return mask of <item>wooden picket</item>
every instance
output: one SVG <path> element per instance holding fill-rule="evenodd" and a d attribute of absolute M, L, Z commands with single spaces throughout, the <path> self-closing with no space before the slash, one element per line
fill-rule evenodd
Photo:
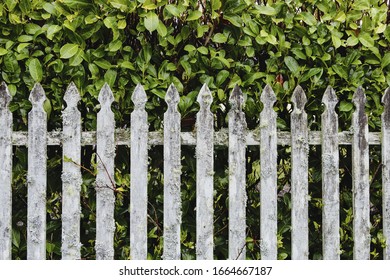
<path fill-rule="evenodd" d="M 384 249 L 384 260 L 390 260 L 390 196 L 390 88 L 388 88 L 383 96 L 382 101 L 384 105 L 384 111 L 382 115 L 382 174 L 382 197 L 383 201 L 382 205 L 383 211 L 383 233 L 384 237 L 388 245 Z"/>
<path fill-rule="evenodd" d="M 277 165 L 276 122 L 277 113 L 273 109 L 273 105 L 276 101 L 276 97 L 271 87 L 267 85 L 264 89 L 260 99 L 264 106 L 264 107 L 260 115 L 260 165 L 261 169 L 260 188 L 260 215 L 261 219 L 260 224 L 261 250 L 261 259 L 277 259 Z"/>
<path fill-rule="evenodd" d="M 353 228 L 354 246 L 353 253 L 354 259 L 370 259 L 370 211 L 369 188 L 369 156 L 368 133 L 368 119 L 365 110 L 366 97 L 363 90 L 360 86 L 356 91 L 353 97 L 353 102 L 355 106 L 355 112 L 353 113 L 352 124 L 353 137 L 352 148 L 352 171 L 353 205 Z"/>
<path fill-rule="evenodd" d="M 136 176 L 131 176 L 130 201 L 130 255 L 131 259 L 137 259 L 141 260 L 147 258 L 147 176 L 148 150 L 147 146 L 148 132 L 147 113 L 145 110 L 145 106 L 147 99 L 146 93 L 141 85 L 137 85 L 133 93 L 132 98 L 134 105 L 134 110 L 131 116 L 131 159 L 130 157 L 131 167 L 130 174 L 136 174 Z"/>
<path fill-rule="evenodd" d="M 322 101 L 325 106 L 325 109 L 322 115 L 322 141 L 321 145 L 322 149 L 322 186 L 323 208 L 322 216 L 323 228 L 322 237 L 323 235 L 323 258 L 331 260 L 338 259 L 340 258 L 340 236 L 339 232 L 340 228 L 339 210 L 340 206 L 339 195 L 339 157 L 338 134 L 338 117 L 335 111 L 335 107 L 338 101 L 334 91 L 331 87 L 328 87 L 325 92 Z"/>
<path fill-rule="evenodd" d="M 166 94 L 165 100 L 168 106 L 168 108 L 164 116 L 164 211 L 164 233 L 163 260 L 175 260 L 180 259 L 181 255 L 180 245 L 181 213 L 181 192 L 180 188 L 181 182 L 180 177 L 181 173 L 180 124 L 181 116 L 177 108 L 179 100 L 179 95 L 177 89 L 171 84 Z"/>
<path fill-rule="evenodd" d="M 214 117 L 210 110 L 210 108 L 212 101 L 212 95 L 206 84 L 205 84 L 200 91 L 197 100 L 200 106 L 200 109 L 197 115 L 196 125 L 197 133 L 196 157 L 197 161 L 196 184 L 196 197 L 197 201 L 196 206 L 196 240 L 197 244 L 196 251 L 197 259 L 202 260 L 213 259 L 213 222 L 214 218 L 213 203 L 213 195 L 214 189 L 213 187 L 214 151 L 213 139 L 214 135 Z"/>
<path fill-rule="evenodd" d="M 325 109 L 321 117 L 322 131 L 309 131 L 305 112 L 306 96 L 302 88 L 298 86 L 292 95 L 291 132 L 276 130 L 276 113 L 273 108 L 276 98 L 271 86 L 265 86 L 260 98 L 264 106 L 260 116 L 259 129 L 247 130 L 243 109 L 244 97 L 238 86 L 233 89 L 229 100 L 231 108 L 228 114 L 228 128 L 214 131 L 214 117 L 210 109 L 213 100 L 211 91 L 205 84 L 200 91 L 197 100 L 201 108 L 197 115 L 196 130 L 191 132 L 180 132 L 181 115 L 178 111 L 179 93 L 172 84 L 168 89 L 165 98 L 168 108 L 164 116 L 164 131 L 148 132 L 147 113 L 145 109 L 147 95 L 141 84 L 136 87 L 132 96 L 134 110 L 131 115 L 131 129 L 115 129 L 114 115 L 110 107 L 115 98 L 107 83 L 102 88 L 98 98 L 101 108 L 97 116 L 97 131 L 81 131 L 81 117 L 77 107 L 80 97 L 76 87 L 72 82 L 63 96 L 67 106 L 63 111 L 63 130 L 47 132 L 47 118 L 43 107 L 45 92 L 40 84 L 36 84 L 30 94 L 32 108 L 28 116 L 28 132 L 12 131 L 12 114 L 8 108 L 11 98 L 6 83 L 1 83 L 0 91 L 0 259 L 12 259 L 12 145 L 24 145 L 28 147 L 28 178 L 27 259 L 46 259 L 46 151 L 48 145 L 63 145 L 62 244 L 62 259 L 81 259 L 80 231 L 81 147 L 85 145 L 96 145 L 97 174 L 96 179 L 96 259 L 114 259 L 114 233 L 115 229 L 114 210 L 116 185 L 114 179 L 115 145 L 130 145 L 130 259 L 147 259 L 147 231 L 148 147 L 154 145 L 164 145 L 164 234 L 163 259 L 176 260 L 181 258 L 180 238 L 181 228 L 181 145 L 195 145 L 197 162 L 196 255 L 199 260 L 213 259 L 214 236 L 213 227 L 214 179 L 213 170 L 215 145 L 229 146 L 229 259 L 246 259 L 246 146 L 259 145 L 261 174 L 259 183 L 260 199 L 260 254 L 262 259 L 277 259 L 277 145 L 290 145 L 292 165 L 291 181 L 292 193 L 292 259 L 308 259 L 309 254 L 308 209 L 308 145 L 321 145 L 322 156 L 323 234 L 323 259 L 340 259 L 339 145 L 352 145 L 353 207 L 353 217 L 354 259 L 370 259 L 369 145 L 382 145 L 383 235 L 389 245 L 390 231 L 390 88 L 383 95 L 382 132 L 369 132 L 365 107 L 366 100 L 363 88 L 358 88 L 353 97 L 354 110 L 351 131 L 338 131 L 338 117 L 335 110 L 338 100 L 333 89 L 328 87 L 322 99 Z M 390 246 L 385 246 L 383 259 L 390 259 Z"/>
<path fill-rule="evenodd" d="M 246 123 L 245 119 L 245 115 L 242 110 L 244 99 L 241 91 L 237 85 L 233 90 L 229 99 L 231 106 L 229 113 L 229 145 L 228 143 L 229 151 L 229 236 L 229 259 L 245 259 L 246 253 L 246 202 L 247 198 L 246 193 L 245 152 L 246 147 L 245 138 Z"/>
<path fill-rule="evenodd" d="M 63 183 L 62 198 L 62 259 L 71 260 L 76 259 L 80 259 L 80 250 L 81 246 L 80 239 L 80 215 L 81 211 L 80 198 L 82 179 L 80 168 L 81 162 L 81 115 L 76 105 L 80 99 L 79 93 L 75 85 L 71 82 L 64 96 L 67 105 L 66 109 L 62 112 L 63 120 L 63 166 L 62 181 Z"/>
<path fill-rule="evenodd" d="M 3 81 L 0 86 L 0 206 L 0 260 L 7 260 L 11 259 L 12 247 L 12 190 L 11 185 L 12 179 L 12 125 L 13 117 L 8 108 L 9 104 L 11 100 L 11 96 L 7 86 Z"/>
<path fill-rule="evenodd" d="M 47 125 L 47 116 L 42 105 L 46 99 L 44 90 L 40 84 L 36 84 L 32 90 L 29 99 L 32 104 L 32 109 L 28 116 L 28 147 L 29 151 L 28 156 L 28 176 L 27 180 L 28 196 L 27 223 L 27 259 L 40 260 L 46 258 L 46 206 L 47 170 L 46 166 L 47 160 L 47 147 L 46 143 Z"/>
<path fill-rule="evenodd" d="M 291 182 L 291 191 L 292 209 L 291 213 L 292 231 L 291 235 L 292 249 L 291 251 L 292 259 L 296 259 L 303 260 L 308 259 L 309 250 L 308 236 L 309 238 L 308 223 L 308 154 L 309 148 L 308 139 L 307 116 L 304 107 L 307 101 L 306 96 L 302 88 L 299 85 L 295 90 L 292 96 L 292 102 L 294 105 L 294 109 L 291 115 L 291 163 L 292 167 Z"/>
<path fill-rule="evenodd" d="M 114 130 L 115 124 L 114 115 L 111 109 L 111 105 L 114 100 L 113 94 L 107 83 L 101 90 L 98 98 L 101 108 L 97 115 L 97 151 L 96 155 L 97 165 L 96 188 L 96 243 L 95 247 L 96 251 L 96 259 L 100 260 L 109 259 L 113 259 L 114 255 L 114 233 L 115 229 L 114 212 L 114 207 L 115 199 L 114 192 L 115 188 L 114 173 L 115 142 L 114 135 Z"/>

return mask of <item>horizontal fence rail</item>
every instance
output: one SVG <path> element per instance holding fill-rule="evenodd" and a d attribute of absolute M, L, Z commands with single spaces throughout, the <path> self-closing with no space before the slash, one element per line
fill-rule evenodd
<path fill-rule="evenodd" d="M 328 87 L 322 99 L 325 109 L 322 115 L 322 131 L 309 131 L 305 112 L 306 96 L 302 88 L 298 86 L 292 95 L 291 132 L 276 130 L 277 115 L 273 108 L 276 98 L 271 86 L 265 86 L 260 99 L 265 107 L 259 116 L 259 128 L 247 130 L 243 109 L 243 92 L 236 86 L 230 96 L 229 127 L 215 132 L 211 110 L 212 95 L 206 84 L 202 87 L 197 100 L 201 108 L 197 114 L 196 130 L 192 132 L 181 132 L 180 124 L 181 116 L 178 110 L 179 94 L 174 85 L 170 86 L 165 97 L 168 108 L 164 116 L 164 131 L 149 131 L 145 107 L 147 96 L 142 86 L 137 84 L 132 96 L 134 110 L 131 115 L 131 129 L 116 129 L 111 105 L 115 97 L 106 83 L 101 90 L 98 98 L 101 108 L 97 115 L 97 131 L 81 131 L 81 117 L 76 105 L 80 99 L 79 93 L 74 84 L 70 84 L 64 95 L 66 106 L 63 112 L 63 131 L 47 131 L 47 118 L 43 106 L 45 92 L 39 83 L 32 89 L 29 100 L 33 104 L 28 119 L 28 131 L 12 131 L 12 115 L 8 107 L 12 99 L 7 86 L 4 82 L 0 86 L 0 259 L 11 259 L 12 243 L 12 146 L 28 146 L 28 194 L 27 259 L 46 259 L 46 150 L 49 145 L 63 145 L 62 246 L 62 259 L 80 259 L 80 230 L 81 146 L 96 145 L 97 153 L 96 201 L 96 241 L 95 246 L 97 259 L 113 259 L 115 222 L 114 217 L 114 162 L 117 145 L 126 145 L 130 147 L 131 176 L 130 189 L 130 259 L 147 259 L 147 197 L 148 147 L 154 145 L 164 145 L 164 237 L 163 258 L 169 260 L 180 259 L 181 205 L 180 187 L 181 167 L 181 145 L 196 145 L 197 175 L 196 252 L 197 260 L 213 259 L 214 238 L 213 219 L 213 184 L 214 146 L 228 146 L 229 162 L 229 259 L 245 259 L 246 235 L 246 146 L 259 145 L 261 170 L 260 183 L 260 253 L 262 259 L 277 259 L 277 145 L 291 146 L 292 171 L 291 177 L 292 211 L 292 259 L 307 259 L 309 254 L 308 225 L 308 157 L 309 145 L 322 145 L 322 154 L 323 232 L 323 259 L 340 259 L 340 236 L 339 164 L 338 151 L 340 145 L 351 145 L 353 169 L 352 176 L 354 259 L 370 259 L 369 144 L 382 146 L 383 235 L 389 244 L 390 236 L 390 89 L 386 90 L 382 100 L 385 109 L 382 115 L 382 132 L 368 132 L 368 117 L 364 111 L 366 100 L 363 88 L 358 88 L 353 97 L 354 110 L 351 131 L 338 132 L 338 117 L 335 111 L 338 101 L 333 89 Z M 390 245 L 384 248 L 384 259 L 390 259 Z"/>

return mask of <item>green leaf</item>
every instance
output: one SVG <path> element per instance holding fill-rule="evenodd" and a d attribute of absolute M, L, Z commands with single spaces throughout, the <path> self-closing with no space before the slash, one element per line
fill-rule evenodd
<path fill-rule="evenodd" d="M 56 33 L 62 29 L 60 26 L 56 25 L 51 25 L 47 30 L 47 38 L 50 40 L 52 40 L 55 33 Z"/>
<path fill-rule="evenodd" d="M 375 43 L 374 39 L 372 37 L 369 33 L 363 32 L 361 33 L 360 33 L 358 38 L 362 45 L 368 48 L 370 48 L 374 47 Z"/>
<path fill-rule="evenodd" d="M 337 74 L 344 79 L 347 80 L 349 75 L 348 76 L 348 72 L 346 68 L 347 67 L 343 67 L 345 66 L 335 64 L 335 65 L 332 66 L 332 68 L 336 73 Z"/>
<path fill-rule="evenodd" d="M 42 67 L 40 61 L 36 58 L 34 58 L 30 60 L 29 67 L 29 71 L 31 76 L 34 80 L 36 82 L 41 82 L 42 78 Z"/>
<path fill-rule="evenodd" d="M 187 19 L 187 21 L 191 21 L 199 19 L 202 15 L 202 13 L 198 10 L 194 10 L 196 11 L 191 11 L 188 16 Z"/>
<path fill-rule="evenodd" d="M 16 49 L 18 53 L 21 53 L 23 49 L 24 49 L 32 43 L 20 43 Z M 1 56 L 1 52 L 0 54 Z"/>
<path fill-rule="evenodd" d="M 335 48 L 337 49 L 341 46 L 341 42 L 340 38 L 332 34 L 332 42 Z"/>
<path fill-rule="evenodd" d="M 104 59 L 100 59 L 93 62 L 101 68 L 104 69 L 110 69 L 112 67 L 111 63 Z"/>
<path fill-rule="evenodd" d="M 113 6 L 113 7 L 122 11 L 123 12 L 127 12 L 129 10 L 129 6 L 126 0 L 112 0 L 108 2 Z"/>
<path fill-rule="evenodd" d="M 267 42 L 273 45 L 277 45 L 278 42 L 276 37 L 274 35 L 270 34 L 268 34 L 268 36 L 266 38 Z"/>
<path fill-rule="evenodd" d="M 246 55 L 249 57 L 254 57 L 255 55 L 255 49 L 252 47 L 247 47 L 245 51 L 246 51 Z"/>
<path fill-rule="evenodd" d="M 340 103 L 340 105 L 339 110 L 343 112 L 348 112 L 352 110 L 353 108 L 353 107 L 352 103 L 347 102 L 343 100 Z"/>
<path fill-rule="evenodd" d="M 108 46 L 108 50 L 111 52 L 115 52 L 119 50 L 122 46 L 122 41 L 120 40 L 116 40 L 111 42 L 110 43 Z"/>
<path fill-rule="evenodd" d="M 159 23 L 159 19 L 157 15 L 153 12 L 148 12 L 146 15 L 144 23 L 146 29 L 151 33 L 157 29 Z"/>
<path fill-rule="evenodd" d="M 324 70 L 321 68 L 313 68 L 311 69 L 304 74 L 303 73 L 301 80 L 300 78 L 300 82 L 302 82 L 306 81 L 312 77 L 322 72 Z"/>
<path fill-rule="evenodd" d="M 112 29 L 116 26 L 117 22 L 117 21 L 116 17 L 112 16 L 108 16 L 110 17 L 106 17 L 103 21 L 104 24 L 107 28 Z"/>
<path fill-rule="evenodd" d="M 41 29 L 42 28 L 38 25 L 33 23 L 27 23 L 24 28 L 25 28 L 26 33 L 32 35 L 33 35 Z"/>
<path fill-rule="evenodd" d="M 272 16 L 277 14 L 277 12 L 273 7 L 267 6 L 260 6 L 258 9 L 258 11 L 260 14 Z"/>
<path fill-rule="evenodd" d="M 79 48 L 80 47 L 76 44 L 75 44 L 68 43 L 61 47 L 60 52 L 60 58 L 67 59 L 68 59 L 75 55 L 77 52 Z"/>
<path fill-rule="evenodd" d="M 353 2 L 352 6 L 354 10 L 369 10 L 371 5 L 370 6 L 370 1 L 368 0 L 358 0 Z"/>
<path fill-rule="evenodd" d="M 192 46 L 194 45 L 189 44 L 185 46 L 184 49 L 186 51 L 189 53 L 194 52 L 196 49 L 196 47 Z"/>
<path fill-rule="evenodd" d="M 202 46 L 198 48 L 197 51 L 202 54 L 205 55 L 209 54 L 208 53 L 208 49 L 206 47 Z"/>
<path fill-rule="evenodd" d="M 120 65 L 120 67 L 132 70 L 135 70 L 135 68 L 133 64 L 131 62 L 127 61 L 123 61 Z"/>
<path fill-rule="evenodd" d="M 48 242 L 46 242 L 46 250 L 48 254 L 49 252 L 49 254 L 54 252 L 55 248 L 55 244 Z"/>
<path fill-rule="evenodd" d="M 108 85 L 112 88 L 114 85 L 117 75 L 117 71 L 111 69 L 107 70 L 107 71 L 104 76 L 104 81 L 107 82 Z"/>
<path fill-rule="evenodd" d="M 220 86 L 229 76 L 230 73 L 226 70 L 224 70 L 220 71 L 217 75 L 216 80 L 216 86 Z"/>
<path fill-rule="evenodd" d="M 297 17 L 303 20 L 304 22 L 310 26 L 313 26 L 317 24 L 317 20 L 316 19 L 311 13 L 307 12 L 303 12 Z"/>
<path fill-rule="evenodd" d="M 357 37 L 353 36 L 352 36 L 348 38 L 346 42 L 347 44 L 347 46 L 354 46 L 358 44 L 359 43 L 359 39 Z"/>
<path fill-rule="evenodd" d="M 20 244 L 20 232 L 16 230 L 12 230 L 12 243 L 15 247 L 19 248 Z"/>
<path fill-rule="evenodd" d="M 23 35 L 19 36 L 17 40 L 20 42 L 28 42 L 33 40 L 33 36 L 27 35 Z"/>
<path fill-rule="evenodd" d="M 77 66 L 81 64 L 83 60 L 83 56 L 84 54 L 83 50 L 79 49 L 77 53 L 72 57 L 70 58 L 69 63 L 70 66 Z"/>
<path fill-rule="evenodd" d="M 126 20 L 122 19 L 124 20 L 119 20 L 117 25 L 118 29 L 125 29 L 127 25 L 127 24 Z"/>
<path fill-rule="evenodd" d="M 48 119 L 50 118 L 50 115 L 52 111 L 52 106 L 50 100 L 47 98 L 46 98 L 43 105 L 43 109 L 44 109 L 47 115 Z"/>
<path fill-rule="evenodd" d="M 163 22 L 161 21 L 160 20 L 157 27 L 157 31 L 158 33 L 161 37 L 165 37 L 167 34 L 167 29 Z"/>
<path fill-rule="evenodd" d="M 242 26 L 242 21 L 241 17 L 240 17 L 237 15 L 223 15 L 223 18 L 233 24 L 234 26 L 239 27 L 241 28 Z"/>
<path fill-rule="evenodd" d="M 292 73 L 293 75 L 297 75 L 299 72 L 299 65 L 297 61 L 292 57 L 290 56 L 286 56 L 284 59 L 284 61 L 286 65 Z"/>
<path fill-rule="evenodd" d="M 382 69 L 389 65 L 390 63 L 390 53 L 386 53 L 383 57 L 381 63 L 381 65 Z"/>
<path fill-rule="evenodd" d="M 166 4 L 165 8 L 170 14 L 176 17 L 179 17 L 180 16 L 180 12 L 178 8 L 175 6 L 171 4 L 167 5 Z"/>
<path fill-rule="evenodd" d="M 218 43 L 225 43 L 227 41 L 227 37 L 223 34 L 221 33 L 217 33 L 213 36 L 212 40 L 213 42 Z"/>
<path fill-rule="evenodd" d="M 8 53 L 8 50 L 1 47 L 0 48 L 0 56 L 2 56 Z"/>
<path fill-rule="evenodd" d="M 23 14 L 28 14 L 28 13 L 31 9 L 31 1 L 29 0 L 21 0 L 19 4 L 19 6 Z"/>

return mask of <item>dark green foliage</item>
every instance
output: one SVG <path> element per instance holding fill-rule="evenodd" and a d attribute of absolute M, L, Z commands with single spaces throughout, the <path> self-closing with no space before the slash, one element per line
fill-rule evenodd
<path fill-rule="evenodd" d="M 130 98 L 136 83 L 142 83 L 148 95 L 147 110 L 149 114 L 150 130 L 161 130 L 163 113 L 167 109 L 163 99 L 169 84 L 174 83 L 181 95 L 179 109 L 182 115 L 182 131 L 193 130 L 198 106 L 196 102 L 197 94 L 203 83 L 207 83 L 213 94 L 212 110 L 216 115 L 216 130 L 227 126 L 228 96 L 236 83 L 240 86 L 245 95 L 245 111 L 249 128 L 256 128 L 262 106 L 259 96 L 264 86 L 270 84 L 278 97 L 274 108 L 278 114 L 278 129 L 289 130 L 290 97 L 296 85 L 301 84 L 309 98 L 306 106 L 311 130 L 320 130 L 321 101 L 322 95 L 328 85 L 333 86 L 340 101 L 338 108 L 341 130 L 349 130 L 353 106 L 351 101 L 354 90 L 361 84 L 366 91 L 370 131 L 380 131 L 381 96 L 390 83 L 390 30 L 387 4 L 384 0 L 332 1 L 300 0 L 295 1 L 213 0 L 186 0 L 182 1 L 162 0 L 63 0 L 59 1 L 29 0 L 5 0 L 0 3 L 0 65 L 1 79 L 7 83 L 13 98 L 10 107 L 14 114 L 14 130 L 27 130 L 27 114 L 31 107 L 27 97 L 35 82 L 41 82 L 48 97 L 45 107 L 49 115 L 48 129 L 61 129 L 61 111 L 66 104 L 62 99 L 67 86 L 73 80 L 80 91 L 82 99 L 79 106 L 82 116 L 84 130 L 94 130 L 96 126 L 96 114 L 99 109 L 97 96 L 104 82 L 108 83 L 114 93 L 115 101 L 112 107 L 118 127 L 128 127 L 133 105 Z M 154 147 L 149 150 L 149 258 L 160 259 L 162 252 L 162 224 L 163 180 L 162 147 Z M 61 226 L 61 148 L 48 148 L 48 219 L 47 248 L 48 258 L 60 258 Z M 124 259 L 129 257 L 129 148 L 117 147 L 115 182 L 122 191 L 116 194 L 116 213 L 115 258 Z M 13 258 L 26 258 L 26 178 L 27 160 L 26 147 L 15 147 L 13 188 L 14 208 Z M 215 153 L 215 258 L 227 258 L 228 214 L 227 149 L 217 147 Z M 193 147 L 183 147 L 183 171 L 182 180 L 183 216 L 182 245 L 183 258 L 190 259 L 195 257 L 195 161 Z M 288 147 L 279 147 L 278 217 L 279 221 L 279 259 L 290 258 L 290 151 Z M 321 258 L 321 147 L 311 147 L 309 163 L 310 203 L 310 258 Z M 259 259 L 259 195 L 255 187 L 260 178 L 259 150 L 252 147 L 247 149 L 248 191 L 248 258 Z M 352 258 L 352 213 L 350 147 L 340 149 L 341 195 L 341 240 L 342 258 Z M 82 258 L 94 258 L 95 208 L 94 176 L 83 170 L 82 207 Z M 382 258 L 381 213 L 380 149 L 374 146 L 371 150 L 372 258 Z M 83 151 L 82 165 L 95 171 L 94 147 L 85 147 Z"/>

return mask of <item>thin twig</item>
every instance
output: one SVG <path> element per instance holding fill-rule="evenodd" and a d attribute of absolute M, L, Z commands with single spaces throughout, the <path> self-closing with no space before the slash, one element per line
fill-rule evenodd
<path fill-rule="evenodd" d="M 116 186 L 113 181 L 106 167 L 106 166 L 102 160 L 99 154 L 96 151 L 96 154 L 98 157 L 103 166 L 104 169 L 111 183 L 112 187 L 113 190 L 116 191 L 116 187 L 114 186 Z"/>

